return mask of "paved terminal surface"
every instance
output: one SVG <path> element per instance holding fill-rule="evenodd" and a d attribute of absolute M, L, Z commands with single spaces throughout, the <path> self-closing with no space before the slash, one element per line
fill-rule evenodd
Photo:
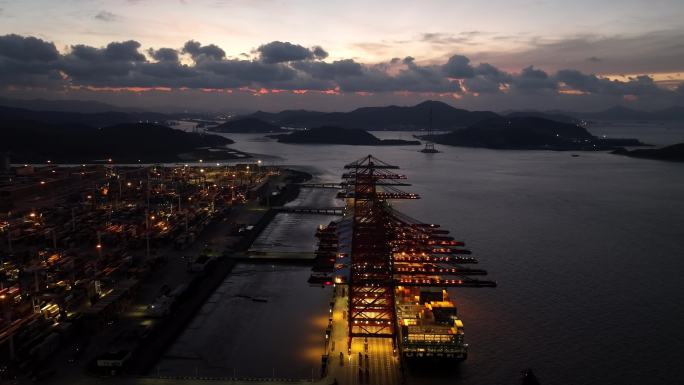
<path fill-rule="evenodd" d="M 363 338 L 355 338 L 352 344 L 351 355 L 347 354 L 347 338 L 348 334 L 346 316 L 348 303 L 346 295 L 341 295 L 344 290 L 346 294 L 346 286 L 337 286 L 332 314 L 333 324 L 330 342 L 328 346 L 329 358 L 328 376 L 324 379 L 324 383 L 332 383 L 336 380 L 341 385 L 369 384 L 374 385 L 402 384 L 402 380 L 399 356 L 394 354 L 391 339 L 383 338 L 368 338 L 367 349 Z"/>
<path fill-rule="evenodd" d="M 330 290 L 308 286 L 309 268 L 300 266 L 264 265 L 239 264 L 204 305 L 187 328 L 166 352 L 150 375 L 205 377 L 234 377 L 314 379 L 319 378 L 321 357 L 325 348 L 325 331 Z"/>
<path fill-rule="evenodd" d="M 297 331 L 283 329 L 292 322 L 277 316 L 279 306 L 290 307 L 295 301 L 309 307 L 308 300 L 295 293 L 281 298 L 281 305 L 273 307 L 278 300 L 259 287 L 279 288 L 275 282 L 285 283 L 307 271 L 291 267 L 274 271 L 272 266 L 254 265 L 242 265 L 235 268 L 224 284 L 207 303 L 193 323 L 161 360 L 158 372 L 149 373 L 149 377 L 121 377 L 109 378 L 79 377 L 68 383 L 75 385 L 133 385 L 278 384 L 363 385 L 391 385 L 404 383 L 398 357 L 394 355 L 391 340 L 382 338 L 369 338 L 367 351 L 363 338 L 354 338 L 351 355 L 347 355 L 347 326 L 346 319 L 347 299 L 345 286 L 337 286 L 332 311 L 332 333 L 326 349 L 323 338 L 328 317 L 325 310 L 331 293 L 327 290 L 317 295 L 317 305 L 312 319 L 300 325 L 312 330 L 305 337 Z M 327 351 L 330 358 L 326 375 L 320 379 L 319 365 L 315 367 L 313 381 L 305 366 L 319 364 L 321 355 Z M 272 300 L 264 304 L 235 296 L 243 291 L 259 294 Z M 278 360 L 284 360 L 276 369 L 267 364 L 274 359 L 274 353 L 283 355 Z M 250 365 L 234 371 L 231 366 L 242 362 Z M 277 343 L 268 339 L 288 332 Z M 301 352 L 307 352 L 307 362 L 301 363 Z M 288 366 L 300 367 L 295 374 Z M 305 290 L 320 290 L 307 286 Z M 283 349 L 272 349 L 279 344 Z"/>

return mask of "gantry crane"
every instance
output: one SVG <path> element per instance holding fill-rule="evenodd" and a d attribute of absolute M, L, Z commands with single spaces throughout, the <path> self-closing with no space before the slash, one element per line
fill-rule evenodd
<path fill-rule="evenodd" d="M 354 337 L 377 337 L 392 338 L 395 348 L 397 332 L 395 302 L 395 286 L 458 287 L 495 287 L 496 282 L 472 278 L 487 274 L 486 270 L 463 267 L 462 264 L 476 264 L 477 259 L 467 256 L 471 252 L 463 247 L 464 243 L 456 240 L 437 225 L 423 223 L 393 209 L 388 201 L 398 199 L 419 199 L 419 195 L 402 191 L 398 187 L 411 185 L 405 182 L 406 176 L 395 172 L 399 167 L 389 164 L 369 155 L 345 166 L 342 186 L 346 189 L 337 196 L 347 199 L 347 211 L 352 213 L 351 252 L 349 266 L 349 275 L 346 279 L 349 286 L 348 325 L 348 350 Z"/>

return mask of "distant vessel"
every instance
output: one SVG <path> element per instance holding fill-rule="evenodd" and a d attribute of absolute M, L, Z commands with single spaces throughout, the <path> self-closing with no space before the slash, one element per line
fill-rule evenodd
<path fill-rule="evenodd" d="M 439 153 L 439 151 L 435 149 L 434 144 L 432 143 L 426 143 L 424 148 L 420 150 L 420 152 L 425 153 Z"/>
<path fill-rule="evenodd" d="M 433 288 L 407 287 L 398 286 L 395 294 L 397 323 L 399 327 L 399 349 L 406 360 L 423 361 L 438 360 L 442 359 L 459 362 L 466 359 L 468 345 L 464 343 L 464 327 L 462 322 L 457 316 L 457 307 L 449 298 L 446 290 Z"/>
<path fill-rule="evenodd" d="M 439 153 L 439 151 L 435 149 L 434 144 L 432 141 L 432 108 L 430 108 L 429 113 L 429 122 L 427 139 L 425 143 L 425 147 L 424 148 L 420 150 L 420 152 L 425 153 Z"/>

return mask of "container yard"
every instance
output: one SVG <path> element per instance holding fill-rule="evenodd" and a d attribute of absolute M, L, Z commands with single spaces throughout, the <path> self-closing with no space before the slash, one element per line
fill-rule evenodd
<path fill-rule="evenodd" d="M 223 165 L 219 164 L 122 166 L 112 165 L 35 166 L 27 165 L 12 167 L 0 183 L 2 200 L 0 262 L 0 360 L 3 364 L 3 378 L 38 378 L 48 371 L 55 354 L 65 354 L 93 373 L 117 374 L 137 351 L 140 342 L 164 329 L 169 315 L 192 300 L 216 271 L 229 272 L 234 264 L 223 261 L 227 252 L 238 251 L 257 234 L 239 230 L 255 225 L 266 212 L 260 204 L 273 202 L 279 205 L 294 178 L 302 178 L 301 174 L 257 164 Z M 120 357 L 119 365 L 111 365 L 111 357 Z"/>

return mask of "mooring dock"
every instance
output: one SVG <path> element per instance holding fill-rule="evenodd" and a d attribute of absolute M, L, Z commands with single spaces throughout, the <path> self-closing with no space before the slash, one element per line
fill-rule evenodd
<path fill-rule="evenodd" d="M 401 364 L 399 355 L 394 352 L 391 339 L 371 337 L 366 340 L 359 338 L 354 339 L 351 348 L 351 355 L 347 352 L 348 332 L 347 316 L 348 302 L 348 285 L 336 285 L 333 300 L 334 304 L 331 310 L 331 325 L 330 336 L 326 344 L 326 352 L 328 359 L 326 375 L 321 382 L 327 384 L 332 384 L 336 379 L 339 384 L 352 385 L 360 384 L 381 385 L 401 383 Z"/>

